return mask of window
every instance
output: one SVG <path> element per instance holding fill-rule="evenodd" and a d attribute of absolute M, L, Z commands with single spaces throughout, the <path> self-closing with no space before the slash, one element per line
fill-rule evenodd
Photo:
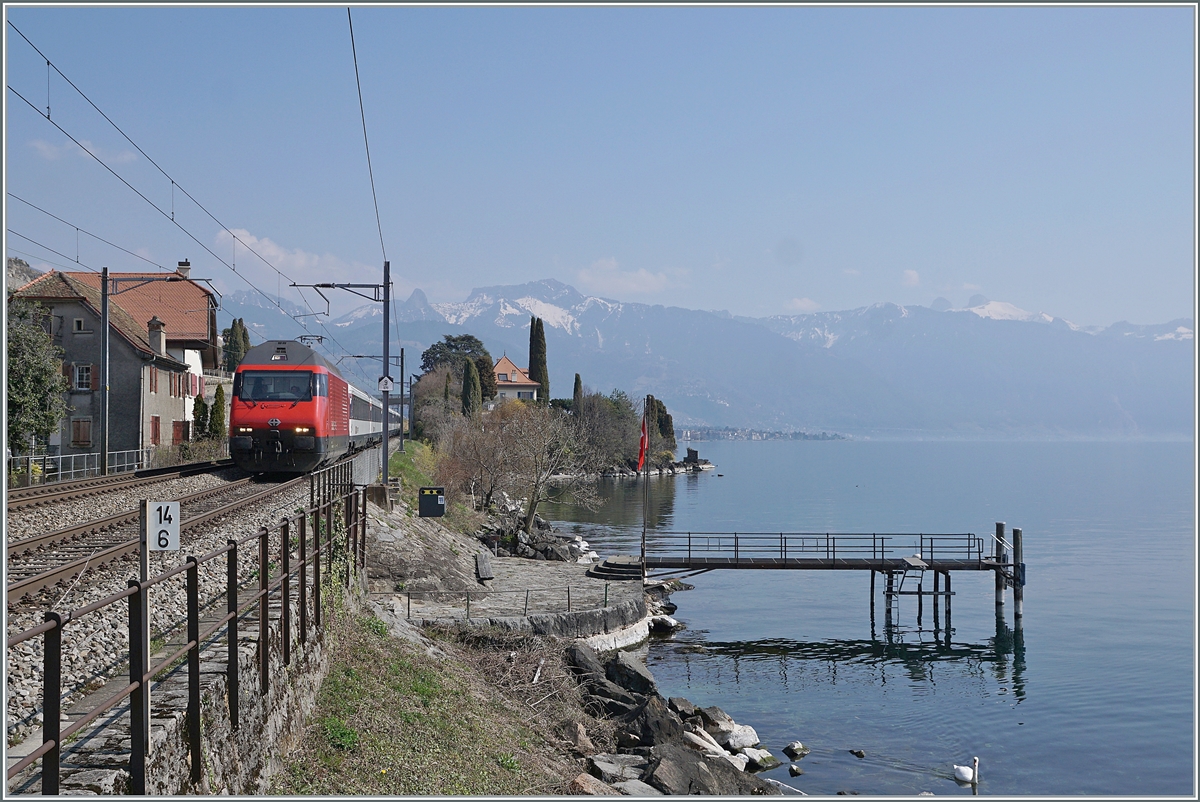
<path fill-rule="evenodd" d="M 80 318 L 74 318 L 73 321 L 73 332 L 84 332 L 84 319 Z"/>
<path fill-rule="evenodd" d="M 75 375 L 73 385 L 74 389 L 79 391 L 92 390 L 92 365 L 74 365 L 74 371 Z"/>
<path fill-rule="evenodd" d="M 266 371 L 246 370 L 238 374 L 241 378 L 240 384 L 235 386 L 236 396 L 242 401 L 312 401 L 313 380 L 311 371 L 294 371 L 276 370 Z M 323 384 L 327 393 L 327 384 Z M 326 383 L 328 378 L 322 377 Z"/>
<path fill-rule="evenodd" d="M 91 417 L 71 418 L 71 445 L 74 447 L 91 447 Z"/>
<path fill-rule="evenodd" d="M 517 395 L 518 399 L 533 400 L 534 394 L 533 392 L 518 392 Z"/>
<path fill-rule="evenodd" d="M 150 370 L 149 393 L 158 393 L 158 368 L 151 366 Z"/>
<path fill-rule="evenodd" d="M 498 380 L 507 382 L 509 380 L 508 376 L 510 375 L 507 373 L 499 373 L 498 376 Z"/>
<path fill-rule="evenodd" d="M 156 446 L 160 444 L 161 424 L 160 416 L 155 415 L 150 417 L 150 444 Z"/>

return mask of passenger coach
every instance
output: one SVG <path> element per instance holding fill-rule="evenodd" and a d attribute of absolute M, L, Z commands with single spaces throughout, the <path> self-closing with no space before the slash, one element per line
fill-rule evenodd
<path fill-rule="evenodd" d="M 230 413 L 230 456 L 239 467 L 252 472 L 307 472 L 348 452 L 380 442 L 382 432 L 382 404 L 344 381 L 338 369 L 305 344 L 294 341 L 270 341 L 250 349 L 235 372 Z"/>

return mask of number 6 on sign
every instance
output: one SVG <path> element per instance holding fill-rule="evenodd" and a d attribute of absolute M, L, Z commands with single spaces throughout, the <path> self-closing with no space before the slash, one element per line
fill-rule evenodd
<path fill-rule="evenodd" d="M 150 501 L 148 505 L 147 538 L 149 551 L 172 551 L 180 549 L 180 503 L 176 501 Z"/>

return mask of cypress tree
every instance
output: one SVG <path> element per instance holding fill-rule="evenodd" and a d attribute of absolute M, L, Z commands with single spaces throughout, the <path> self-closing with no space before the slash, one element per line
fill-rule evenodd
<path fill-rule="evenodd" d="M 497 387 L 494 369 L 494 363 L 490 355 L 486 353 L 475 358 L 474 361 L 479 379 L 481 392 L 480 397 L 482 402 L 494 398 L 497 392 Z"/>
<path fill-rule="evenodd" d="M 208 406 L 204 400 L 203 392 L 195 397 L 193 405 L 193 440 L 201 440 L 208 438 L 209 418 L 209 411 Z"/>
<path fill-rule="evenodd" d="M 210 439 L 223 440 L 226 436 L 225 397 L 225 393 L 222 384 L 218 384 L 215 392 L 213 405 L 210 411 L 208 431 Z"/>
<path fill-rule="evenodd" d="M 465 417 L 474 420 L 481 414 L 481 391 L 478 371 L 473 360 L 464 360 L 464 373 L 461 398 L 462 402 L 462 412 Z"/>
<path fill-rule="evenodd" d="M 244 323 L 244 319 L 239 318 L 239 325 L 241 336 L 241 341 L 242 345 L 241 352 L 241 356 L 239 359 L 239 365 L 245 355 L 251 347 L 248 331 Z"/>
<path fill-rule="evenodd" d="M 572 410 L 575 415 L 581 414 L 583 394 L 582 384 L 580 374 L 576 372 L 574 380 Z"/>
<path fill-rule="evenodd" d="M 529 367 L 529 377 L 532 381 L 536 381 L 540 384 L 539 393 L 539 400 L 543 403 L 549 403 L 550 397 L 550 388 L 548 372 L 544 326 L 542 319 L 536 317 L 531 325 L 531 341 Z"/>

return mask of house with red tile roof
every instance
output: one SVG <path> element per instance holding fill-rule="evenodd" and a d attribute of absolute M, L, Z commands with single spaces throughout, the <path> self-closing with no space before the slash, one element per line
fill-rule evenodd
<path fill-rule="evenodd" d="M 497 402 L 514 399 L 525 400 L 537 400 L 537 396 L 541 383 L 530 380 L 525 370 L 517 367 L 505 354 L 495 364 L 493 369 L 496 382 L 497 390 L 495 398 Z"/>
<path fill-rule="evenodd" d="M 109 453 L 178 443 L 190 440 L 193 398 L 204 390 L 203 368 L 217 365 L 216 303 L 212 293 L 189 280 L 186 263 L 174 274 L 110 273 L 109 320 Z M 48 451 L 60 454 L 98 453 L 102 426 L 100 401 L 101 363 L 101 287 L 99 274 L 51 271 L 20 288 L 13 296 L 39 303 L 47 312 L 46 325 L 54 344 L 63 350 L 63 373 L 71 384 L 67 396 L 68 413 L 59 432 L 51 436 Z"/>

